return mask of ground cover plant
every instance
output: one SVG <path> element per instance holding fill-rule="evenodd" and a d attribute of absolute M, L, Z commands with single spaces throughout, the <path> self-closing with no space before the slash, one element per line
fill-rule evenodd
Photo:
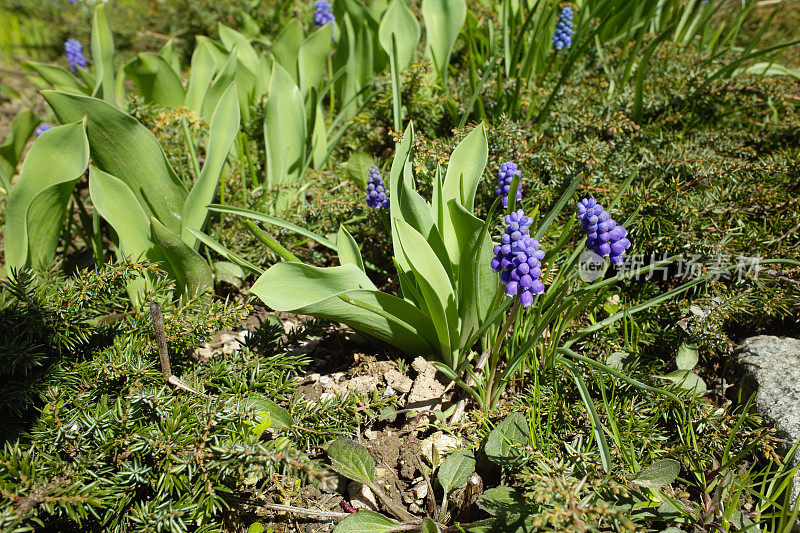
<path fill-rule="evenodd" d="M 0 157 L 3 286 L 0 290 L 0 531 L 792 531 L 799 507 L 792 497 L 795 448 L 765 423 L 731 366 L 733 346 L 755 333 L 797 334 L 800 296 L 800 138 L 797 38 L 784 22 L 799 17 L 797 6 L 711 0 L 625 1 L 460 0 L 185 3 L 126 0 L 34 3 L 18 0 L 2 7 Z"/>

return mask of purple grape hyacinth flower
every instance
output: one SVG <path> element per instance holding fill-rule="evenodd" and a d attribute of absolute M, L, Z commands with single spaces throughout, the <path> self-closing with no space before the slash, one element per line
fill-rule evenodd
<path fill-rule="evenodd" d="M 498 187 L 496 190 L 496 194 L 502 197 L 503 208 L 508 206 L 508 197 L 514 176 L 520 176 L 521 172 L 518 168 L 517 164 L 512 162 L 507 162 L 501 164 L 498 174 Z M 520 201 L 522 197 L 522 184 L 520 181 L 516 195 L 516 201 Z"/>
<path fill-rule="evenodd" d="M 38 136 L 50 129 L 52 129 L 53 125 L 52 127 L 51 125 L 46 123 L 41 123 L 35 130 L 35 135 Z"/>
<path fill-rule="evenodd" d="M 567 49 L 571 47 L 571 43 L 573 32 L 573 13 L 572 8 L 567 6 L 562 8 L 552 40 L 557 51 L 558 50 Z"/>
<path fill-rule="evenodd" d="M 540 278 L 542 273 L 541 262 L 545 255 L 544 251 L 538 249 L 539 242 L 529 236 L 529 227 L 534 221 L 520 209 L 506 216 L 505 220 L 507 227 L 501 238 L 501 244 L 494 246 L 495 257 L 491 260 L 491 267 L 493 271 L 500 272 L 500 280 L 505 286 L 505 293 L 507 297 L 512 298 L 518 296 L 523 307 L 527 308 L 532 305 L 534 296 L 544 292 L 544 286 Z"/>
<path fill-rule="evenodd" d="M 69 38 L 65 43 L 65 50 L 67 59 L 73 72 L 77 72 L 78 67 L 84 69 L 87 67 L 87 62 L 82 52 L 83 48 L 79 41 L 73 38 Z"/>
<path fill-rule="evenodd" d="M 614 221 L 602 205 L 592 198 L 585 198 L 578 203 L 577 219 L 581 222 L 582 227 L 587 236 L 585 243 L 588 249 L 602 257 L 609 256 L 612 264 L 618 265 L 622 264 L 624 253 L 631 245 L 625 228 Z"/>
<path fill-rule="evenodd" d="M 314 25 L 321 27 L 328 23 L 332 24 L 335 19 L 335 17 L 332 12 L 332 4 L 327 0 L 316 0 L 313 5 L 316 10 L 314 14 Z"/>
<path fill-rule="evenodd" d="M 367 204 L 371 207 L 379 209 L 381 208 L 388 209 L 390 204 L 389 200 L 387 196 L 384 182 L 381 176 L 379 168 L 375 165 L 372 165 L 369 170 L 369 175 L 367 185 Z"/>

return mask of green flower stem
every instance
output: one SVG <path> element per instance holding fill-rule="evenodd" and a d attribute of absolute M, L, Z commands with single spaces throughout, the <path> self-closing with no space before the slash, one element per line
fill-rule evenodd
<path fill-rule="evenodd" d="M 492 347 L 491 353 L 489 358 L 489 362 L 487 378 L 484 390 L 484 404 L 486 408 L 490 408 L 494 383 L 497 371 L 499 353 L 504 337 L 506 337 L 518 313 L 521 301 L 516 296 L 514 304 L 506 318 L 505 322 L 498 332 Z"/>

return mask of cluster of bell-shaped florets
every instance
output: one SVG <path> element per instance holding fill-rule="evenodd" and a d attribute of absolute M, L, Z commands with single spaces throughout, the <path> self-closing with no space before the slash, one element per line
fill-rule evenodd
<path fill-rule="evenodd" d="M 86 69 L 87 65 L 87 62 L 83 54 L 83 48 L 79 41 L 73 38 L 71 38 L 66 40 L 64 47 L 65 47 L 65 53 L 71 69 L 76 73 L 78 68 Z"/>
<path fill-rule="evenodd" d="M 332 22 L 336 19 L 332 11 L 332 6 L 330 2 L 326 0 L 318 0 L 313 3 L 315 9 L 314 18 L 314 25 L 321 27 Z"/>
<path fill-rule="evenodd" d="M 375 165 L 372 165 L 369 170 L 369 174 L 367 184 L 367 203 L 370 207 L 377 208 L 383 208 L 388 209 L 390 204 L 389 200 L 387 196 L 384 182 L 381 176 L 379 168 Z"/>
<path fill-rule="evenodd" d="M 561 50 L 566 48 L 570 48 L 573 34 L 573 12 L 572 8 L 567 6 L 562 8 L 557 24 L 555 32 L 552 38 L 556 50 Z"/>
<path fill-rule="evenodd" d="M 521 175 L 521 171 L 518 168 L 517 164 L 512 162 L 507 162 L 501 164 L 498 174 L 498 187 L 496 190 L 496 194 L 502 197 L 503 208 L 508 206 L 508 197 L 514 177 Z M 517 202 L 522 199 L 522 183 L 520 182 L 517 190 L 516 197 Z"/>
<path fill-rule="evenodd" d="M 577 206 L 578 210 L 577 217 L 581 223 L 583 230 L 587 235 L 586 246 L 596 254 L 604 257 L 609 255 L 611 263 L 618 265 L 622 264 L 624 253 L 631 245 L 625 228 L 614 221 L 602 205 L 592 198 L 587 198 L 580 201 Z"/>
<path fill-rule="evenodd" d="M 494 271 L 499 272 L 501 281 L 505 286 L 505 296 L 512 298 L 518 296 L 523 307 L 529 307 L 533 302 L 534 296 L 544 292 L 544 286 L 540 279 L 542 273 L 541 262 L 545 255 L 543 251 L 538 249 L 539 242 L 529 236 L 529 227 L 533 221 L 521 209 L 506 216 L 505 220 L 507 227 L 501 238 L 501 244 L 494 246 L 494 257 L 491 262 L 491 267 Z"/>

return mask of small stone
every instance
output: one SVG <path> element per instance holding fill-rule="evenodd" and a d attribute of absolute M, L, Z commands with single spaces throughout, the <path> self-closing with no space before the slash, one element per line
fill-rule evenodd
<path fill-rule="evenodd" d="M 437 371 L 433 364 L 421 357 L 417 357 L 412 363 L 412 367 L 417 371 L 418 375 L 414 381 L 408 396 L 405 407 L 411 410 L 407 415 L 409 418 L 415 416 L 417 412 L 427 411 L 431 411 L 441 407 L 441 401 L 446 389 L 445 385 L 436 380 L 436 375 Z"/>
<path fill-rule="evenodd" d="M 450 453 L 463 446 L 461 440 L 451 435 L 438 431 L 421 442 L 421 452 L 423 457 L 429 465 L 436 467 L 439 465 L 433 465 L 433 448 L 435 445 L 440 462 Z"/>
<path fill-rule="evenodd" d="M 374 511 L 379 511 L 379 506 L 377 500 L 373 492 L 366 486 L 358 482 L 351 481 L 348 487 L 348 496 L 350 500 L 350 505 L 357 509 L 366 509 Z"/>
<path fill-rule="evenodd" d="M 378 433 L 370 429 L 368 429 L 364 431 L 364 436 L 366 439 L 371 441 L 376 439 L 378 437 Z"/>
<path fill-rule="evenodd" d="M 412 514 L 416 514 L 420 512 L 420 506 L 415 503 L 411 503 L 408 508 L 409 510 Z"/>
<path fill-rule="evenodd" d="M 427 496 L 428 492 L 428 488 L 427 484 L 424 480 L 411 487 L 416 500 L 423 500 Z"/>
<path fill-rule="evenodd" d="M 385 390 L 383 392 L 383 396 L 386 397 L 390 397 L 395 395 L 396 393 L 394 389 L 390 386 L 387 386 Z"/>
<path fill-rule="evenodd" d="M 413 382 L 410 378 L 397 370 L 391 369 L 384 374 L 384 377 L 388 385 L 393 389 L 402 393 L 409 393 L 412 387 Z"/>

